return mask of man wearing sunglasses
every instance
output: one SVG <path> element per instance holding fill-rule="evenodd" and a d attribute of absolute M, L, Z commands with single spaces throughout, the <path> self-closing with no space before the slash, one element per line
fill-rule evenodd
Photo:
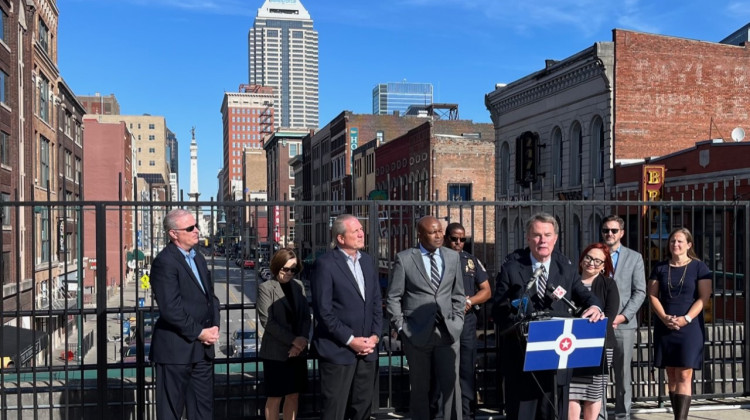
<path fill-rule="evenodd" d="M 617 419 L 629 419 L 632 398 L 631 371 L 632 358 L 638 322 L 636 316 L 646 296 L 645 268 L 641 254 L 621 245 L 621 239 L 624 235 L 625 224 L 623 219 L 616 215 L 610 215 L 603 220 L 601 228 L 603 242 L 608 246 L 615 272 L 614 279 L 617 284 L 620 298 L 619 312 L 613 322 L 615 342 L 613 365 L 615 376 L 615 414 Z M 606 419 L 606 404 L 602 404 L 602 414 Z"/>
<path fill-rule="evenodd" d="M 158 420 L 176 420 L 181 418 L 184 409 L 189 420 L 213 419 L 213 373 L 214 345 L 219 341 L 219 301 L 214 292 L 213 283 L 204 257 L 194 249 L 199 240 L 199 230 L 192 212 L 181 209 L 169 211 L 162 223 L 170 241 L 154 260 L 151 269 L 151 283 L 159 308 L 160 316 L 154 327 L 150 358 L 156 365 L 156 411 Z"/>
<path fill-rule="evenodd" d="M 475 372 L 477 339 L 476 332 L 479 305 L 489 300 L 491 296 L 491 289 L 487 272 L 479 259 L 463 249 L 467 240 L 464 227 L 459 223 L 449 223 L 446 229 L 446 234 L 443 245 L 459 253 L 464 289 L 466 296 L 464 311 L 464 323 L 460 341 L 459 364 L 459 380 L 461 392 L 463 420 L 472 419 L 472 409 L 475 399 Z M 439 396 L 436 389 L 431 389 L 431 411 L 438 412 Z"/>
<path fill-rule="evenodd" d="M 321 420 L 366 420 L 370 418 L 377 373 L 378 344 L 382 330 L 382 300 L 376 264 L 371 256 L 361 250 L 365 247 L 365 237 L 362 225 L 354 215 L 346 214 L 337 217 L 331 226 L 332 249 L 317 259 L 311 279 L 312 303 L 315 322 L 313 337 L 313 349 L 319 356 L 321 395 L 322 399 Z"/>

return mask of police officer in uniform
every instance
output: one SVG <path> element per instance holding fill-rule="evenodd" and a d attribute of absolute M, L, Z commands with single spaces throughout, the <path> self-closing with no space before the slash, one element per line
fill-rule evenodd
<path fill-rule="evenodd" d="M 477 320 L 479 305 L 489 300 L 491 296 L 491 288 L 488 275 L 484 267 L 476 257 L 463 250 L 466 241 L 465 228 L 459 223 L 451 223 L 446 227 L 445 246 L 457 251 L 460 256 L 463 275 L 464 287 L 466 295 L 464 325 L 460 341 L 459 379 L 461 392 L 463 419 L 473 419 L 472 410 L 476 396 L 475 385 L 475 373 L 477 340 L 476 336 Z M 431 392 L 432 405 L 435 410 L 438 406 L 439 397 L 435 392 Z"/>

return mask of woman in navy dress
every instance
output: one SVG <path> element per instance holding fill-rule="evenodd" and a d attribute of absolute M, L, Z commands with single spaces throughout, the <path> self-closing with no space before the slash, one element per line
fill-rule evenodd
<path fill-rule="evenodd" d="M 705 331 L 704 326 L 703 309 L 711 295 L 711 274 L 709 269 L 697 256 L 693 248 L 693 237 L 687 228 L 677 228 L 670 233 L 668 241 L 670 259 L 657 264 L 649 278 L 648 295 L 654 313 L 658 319 L 654 321 L 655 367 L 666 368 L 669 392 L 675 419 L 687 419 L 690 404 L 693 370 L 702 368 Z"/>

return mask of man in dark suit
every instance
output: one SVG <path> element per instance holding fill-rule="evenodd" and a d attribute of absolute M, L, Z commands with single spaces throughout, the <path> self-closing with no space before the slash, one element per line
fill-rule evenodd
<path fill-rule="evenodd" d="M 430 420 L 429 390 L 433 376 L 442 399 L 442 406 L 445 420 L 462 419 L 462 414 L 458 400 L 461 394 L 458 378 L 458 358 L 460 338 L 463 327 L 465 298 L 459 253 L 443 246 L 443 229 L 439 221 L 433 216 L 424 216 L 418 223 L 418 247 L 405 250 L 397 254 L 387 294 L 387 311 L 394 329 L 399 332 L 408 363 L 411 390 L 410 401 L 410 417 L 416 420 Z"/>
<path fill-rule="evenodd" d="M 189 420 L 213 419 L 213 371 L 214 345 L 219 340 L 219 302 L 214 294 L 212 281 L 204 257 L 193 249 L 198 242 L 199 232 L 194 216 L 187 210 L 177 209 L 169 212 L 164 219 L 164 228 L 171 242 L 153 260 L 151 271 L 151 283 L 159 308 L 160 316 L 154 327 L 150 358 L 156 365 L 156 413 L 159 420 L 180 420 L 184 409 Z"/>
<path fill-rule="evenodd" d="M 622 245 L 621 240 L 625 232 L 625 221 L 617 215 L 610 215 L 603 220 L 601 228 L 602 237 L 609 249 L 615 271 L 614 278 L 617 285 L 620 298 L 619 312 L 613 322 L 616 345 L 614 349 L 613 365 L 615 390 L 615 414 L 617 419 L 630 419 L 630 415 L 632 396 L 632 386 L 631 367 L 638 321 L 636 316 L 641 307 L 646 296 L 646 287 L 644 263 L 641 254 Z M 606 418 L 606 399 L 601 411 L 603 418 Z"/>
<path fill-rule="evenodd" d="M 321 420 L 341 420 L 345 419 L 364 420 L 370 417 L 377 373 L 377 345 L 382 329 L 382 301 L 376 266 L 371 256 L 361 251 L 364 247 L 364 231 L 358 219 L 351 215 L 341 215 L 334 220 L 331 231 L 333 249 L 317 259 L 311 279 L 312 301 L 315 324 L 313 338 L 314 349 L 319 356 L 321 383 L 322 407 Z"/>
<path fill-rule="evenodd" d="M 573 301 L 580 307 L 588 308 L 581 315 L 595 322 L 603 317 L 599 301 L 581 282 L 577 267 L 570 260 L 554 249 L 559 232 L 558 222 L 551 214 L 537 213 L 526 222 L 526 237 L 528 248 L 511 253 L 503 264 L 496 280 L 495 303 L 493 310 L 494 320 L 501 333 L 500 367 L 504 375 L 506 419 L 567 419 L 568 409 L 569 370 L 552 371 L 522 372 L 526 343 L 520 329 L 516 324 L 520 316 L 530 319 L 532 313 L 546 311 L 552 316 L 571 317 L 568 308 L 562 300 L 555 301 L 546 290 L 548 285 L 555 287 L 560 286 L 566 290 L 565 297 Z M 514 306 L 513 300 L 528 298 L 528 303 Z M 530 279 L 538 268 L 540 273 L 532 283 Z"/>

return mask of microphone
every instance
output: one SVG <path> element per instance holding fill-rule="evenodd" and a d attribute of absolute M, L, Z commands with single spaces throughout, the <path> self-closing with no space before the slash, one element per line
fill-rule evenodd
<path fill-rule="evenodd" d="M 578 313 L 578 309 L 574 303 L 569 300 L 566 296 L 567 291 L 561 286 L 554 287 L 553 285 L 547 284 L 546 290 L 548 295 L 555 301 L 562 301 L 572 312 L 575 316 Z"/>
<path fill-rule="evenodd" d="M 531 278 L 527 284 L 525 290 L 528 291 L 532 289 L 535 285 L 538 278 L 544 271 L 544 266 L 540 265 L 533 273 Z"/>

